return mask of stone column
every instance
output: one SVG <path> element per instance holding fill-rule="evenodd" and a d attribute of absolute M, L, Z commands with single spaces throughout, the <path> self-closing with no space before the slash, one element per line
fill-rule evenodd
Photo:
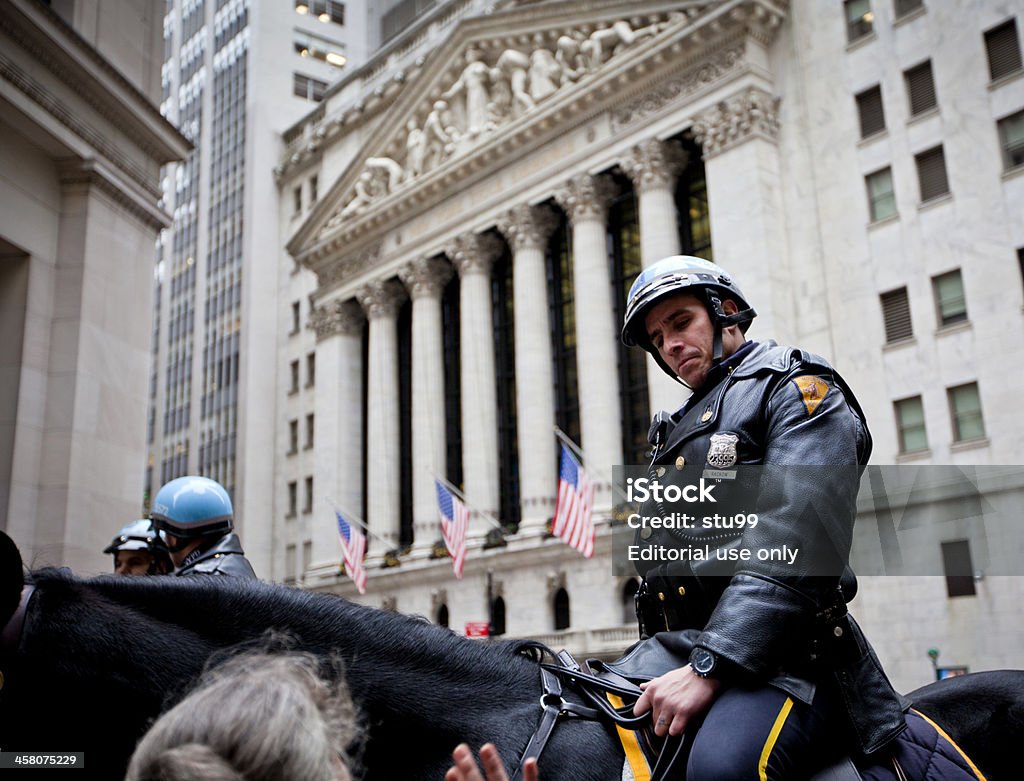
<path fill-rule="evenodd" d="M 685 166 L 688 154 L 679 143 L 649 139 L 634 147 L 628 156 L 619 163 L 632 181 L 638 198 L 638 216 L 642 263 L 645 268 L 663 258 L 680 253 L 681 248 L 677 226 L 677 210 L 675 200 L 675 187 L 678 176 Z M 652 415 L 663 408 L 674 412 L 689 394 L 685 387 L 668 377 L 649 355 L 647 361 L 647 372 L 650 410 Z"/>
<path fill-rule="evenodd" d="M 399 276 L 412 299 L 412 378 L 412 464 L 414 553 L 427 552 L 438 537 L 438 514 L 434 476 L 444 476 L 446 449 L 445 398 L 441 297 L 444 288 L 453 273 L 451 265 L 439 258 L 418 258 L 399 270 Z"/>
<path fill-rule="evenodd" d="M 369 348 L 367 394 L 367 525 L 374 534 L 382 538 L 392 548 L 397 548 L 400 540 L 400 462 L 397 312 L 405 297 L 404 288 L 395 280 L 378 281 L 363 286 L 356 294 L 369 320 Z M 387 552 L 375 551 L 374 558 Z"/>
<path fill-rule="evenodd" d="M 550 315 L 548 305 L 545 247 L 548 239 L 557 225 L 557 216 L 550 207 L 540 206 L 533 207 L 523 204 L 513 208 L 497 224 L 513 249 L 513 282 L 516 390 L 520 493 L 520 533 L 533 529 L 542 531 L 553 510 L 558 469 L 553 425 L 555 418 Z"/>
<path fill-rule="evenodd" d="M 693 127 L 695 139 L 703 146 L 715 260 L 735 276 L 759 315 L 752 326 L 761 339 L 771 337 L 783 343 L 798 343 L 810 349 L 828 350 L 829 328 L 826 317 L 817 318 L 807 311 L 797 318 L 791 295 L 795 286 L 789 273 L 778 147 L 778 99 L 755 87 L 747 87 L 697 117 Z M 819 274 L 806 274 L 800 280 L 801 294 L 810 299 L 823 294 L 824 281 Z M 808 334 L 812 337 L 810 344 L 802 337 Z"/>
<path fill-rule="evenodd" d="M 607 510 L 611 504 L 611 479 L 613 466 L 622 463 L 622 443 L 619 383 L 617 367 L 618 331 L 615 322 L 606 239 L 606 219 L 608 206 L 614 194 L 614 185 L 608 177 L 585 175 L 574 176 L 555 196 L 572 223 L 573 269 L 577 351 L 577 365 L 582 446 L 591 475 L 597 485 L 594 508 Z"/>
<path fill-rule="evenodd" d="M 318 380 L 315 391 L 315 460 L 314 483 L 320 498 L 350 513 L 360 513 L 363 503 L 363 467 L 362 390 L 363 360 L 362 339 L 365 322 L 363 311 L 355 300 L 331 301 L 318 306 L 311 312 L 309 325 L 316 333 L 316 361 Z M 314 516 L 317 520 L 311 528 L 312 554 L 309 574 L 332 577 L 336 573 L 341 554 L 336 524 L 322 521 L 325 515 L 319 506 Z"/>
<path fill-rule="evenodd" d="M 479 518 L 479 510 L 496 516 L 500 500 L 493 319 L 491 296 L 490 273 L 494 261 L 500 254 L 502 246 L 500 239 L 492 235 L 463 234 L 451 242 L 444 250 L 460 274 L 460 311 L 462 442 L 464 490 L 471 512 L 471 536 L 483 536 L 491 524 Z"/>

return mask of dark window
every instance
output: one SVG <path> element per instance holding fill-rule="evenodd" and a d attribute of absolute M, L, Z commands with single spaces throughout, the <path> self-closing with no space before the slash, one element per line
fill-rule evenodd
<path fill-rule="evenodd" d="M 292 321 L 291 330 L 289 335 L 294 335 L 300 332 L 301 310 L 300 301 L 292 302 L 291 314 L 292 316 Z"/>
<path fill-rule="evenodd" d="M 560 223 L 550 239 L 547 251 L 547 266 L 550 320 L 552 327 L 552 351 L 556 423 L 569 438 L 580 444 L 579 403 L 577 380 L 576 343 L 572 258 L 569 245 L 570 233 L 568 220 L 563 215 Z"/>
<path fill-rule="evenodd" d="M 943 148 L 939 146 L 915 156 L 918 174 L 922 203 L 949 193 L 947 174 L 945 165 Z"/>
<path fill-rule="evenodd" d="M 873 13 L 871 12 L 869 0 L 845 0 L 844 6 L 847 28 L 847 40 L 851 43 L 873 33 Z"/>
<path fill-rule="evenodd" d="M 923 7 L 923 0 L 895 0 L 894 5 L 895 16 L 897 19 L 904 16 L 917 9 Z"/>
<path fill-rule="evenodd" d="M 312 512 L 313 506 L 313 477 L 307 476 L 304 481 L 304 499 L 303 512 L 308 513 Z"/>
<path fill-rule="evenodd" d="M 911 116 L 915 116 L 933 108 L 937 105 L 937 99 L 930 59 L 906 71 L 904 75 L 908 96 Z"/>
<path fill-rule="evenodd" d="M 947 393 L 951 414 L 954 438 L 955 442 L 975 440 L 984 438 L 985 432 L 978 385 L 974 382 L 947 389 Z"/>
<path fill-rule="evenodd" d="M 936 306 L 937 316 L 940 327 L 964 321 L 968 319 L 964 289 L 960 270 L 958 269 L 932 278 Z"/>
<path fill-rule="evenodd" d="M 1002 151 L 1004 168 L 1008 170 L 1020 165 L 1024 165 L 1024 111 L 1019 111 L 998 121 L 998 130 Z"/>
<path fill-rule="evenodd" d="M 307 354 L 306 359 L 307 378 L 306 387 L 311 387 L 315 386 L 316 376 L 316 356 L 314 351 Z"/>
<path fill-rule="evenodd" d="M 305 449 L 311 449 L 314 445 L 315 419 L 313 412 L 306 415 L 305 422 Z"/>
<path fill-rule="evenodd" d="M 288 507 L 287 516 L 294 516 L 297 514 L 298 498 L 298 493 L 297 482 L 293 481 L 288 483 Z"/>
<path fill-rule="evenodd" d="M 319 176 L 315 175 L 311 177 L 309 185 L 310 193 L 310 202 L 315 203 L 318 199 L 318 177 Z"/>
<path fill-rule="evenodd" d="M 967 596 L 976 595 L 973 564 L 968 540 L 945 542 L 941 544 L 944 572 L 946 577 L 947 593 L 949 597 Z"/>
<path fill-rule="evenodd" d="M 490 627 L 490 636 L 500 636 L 505 634 L 506 630 L 506 607 L 504 599 L 499 596 L 493 600 Z"/>
<path fill-rule="evenodd" d="M 407 297 L 399 308 L 396 325 L 397 329 L 399 425 L 399 504 L 400 524 L 399 547 L 403 548 L 412 544 L 414 536 L 412 490 L 413 478 L 412 447 L 412 301 Z"/>
<path fill-rule="evenodd" d="M 436 623 L 440 626 L 445 627 L 449 627 L 449 612 L 445 603 L 439 606 L 437 612 Z"/>
<path fill-rule="evenodd" d="M 570 628 L 570 600 L 567 591 L 563 588 L 559 588 L 555 594 L 553 599 L 554 625 L 554 630 L 564 630 Z"/>
<path fill-rule="evenodd" d="M 458 274 L 454 274 L 446 286 L 441 300 L 443 331 L 443 356 L 445 384 L 446 456 L 446 478 L 456 486 L 462 485 L 463 475 L 462 460 L 461 399 L 460 320 L 460 282 Z"/>
<path fill-rule="evenodd" d="M 409 27 L 421 16 L 430 10 L 437 4 L 437 0 L 401 0 L 383 14 L 381 25 L 381 43 L 385 43 Z"/>
<path fill-rule="evenodd" d="M 299 215 L 302 211 L 302 189 L 300 185 L 293 188 L 293 215 Z"/>
<path fill-rule="evenodd" d="M 923 403 L 920 395 L 894 402 L 899 441 L 900 453 L 907 453 L 927 450 L 928 446 L 925 420 L 923 410 Z"/>
<path fill-rule="evenodd" d="M 297 393 L 299 389 L 300 379 L 299 360 L 295 360 L 290 363 L 290 386 L 289 393 L 292 394 Z"/>
<path fill-rule="evenodd" d="M 498 423 L 499 471 L 500 499 L 500 522 L 506 526 L 517 527 L 520 516 L 519 500 L 520 496 L 517 429 L 514 322 L 513 278 L 513 266 L 511 254 L 506 244 L 503 253 L 492 268 L 491 284 L 494 337 L 495 371 Z"/>
<path fill-rule="evenodd" d="M 628 289 L 642 269 L 636 197 L 628 181 L 623 178 L 621 184 L 623 191 L 610 206 L 608 219 L 610 259 L 612 263 L 611 276 L 614 287 L 613 298 L 616 322 L 622 322 Z M 646 359 L 644 352 L 619 345 L 620 413 L 622 417 L 623 452 L 626 464 L 644 463 L 644 452 L 649 450 L 646 436 L 650 421 Z"/>
<path fill-rule="evenodd" d="M 880 86 L 877 85 L 856 95 L 856 100 L 860 122 L 861 138 L 866 138 L 885 129 L 885 120 Z"/>
<path fill-rule="evenodd" d="M 326 93 L 327 83 L 295 72 L 293 80 L 293 94 L 298 97 L 317 102 L 321 101 Z"/>
<path fill-rule="evenodd" d="M 289 423 L 289 447 L 288 454 L 290 455 L 296 453 L 298 449 L 298 441 L 299 437 L 298 432 L 298 420 L 291 420 Z"/>
<path fill-rule="evenodd" d="M 1024 283 L 1024 247 L 1022 247 L 1017 249 L 1018 265 L 1021 273 L 1022 281 Z"/>
<path fill-rule="evenodd" d="M 1017 28 L 1015 19 L 1011 19 L 1006 22 L 984 33 L 985 42 L 990 72 L 990 76 L 993 81 L 1001 77 L 1022 70 L 1021 50 L 1018 38 Z"/>
<path fill-rule="evenodd" d="M 343 25 L 345 20 L 345 5 L 337 0 L 296 0 L 295 7 L 296 12 L 305 15 L 314 16 L 324 23 L 332 23 Z"/>
<path fill-rule="evenodd" d="M 907 291 L 905 287 L 880 295 L 887 343 L 891 343 L 912 337 L 913 333 Z"/>

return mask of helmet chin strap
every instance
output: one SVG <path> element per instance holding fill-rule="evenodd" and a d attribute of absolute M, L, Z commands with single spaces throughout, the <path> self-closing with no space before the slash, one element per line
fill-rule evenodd
<path fill-rule="evenodd" d="M 733 325 L 739 325 L 753 319 L 757 313 L 751 308 L 738 311 L 730 315 L 725 312 L 720 299 L 712 289 L 706 289 L 707 305 L 713 326 L 713 342 L 712 367 L 720 364 L 723 358 L 723 335 L 724 329 Z"/>

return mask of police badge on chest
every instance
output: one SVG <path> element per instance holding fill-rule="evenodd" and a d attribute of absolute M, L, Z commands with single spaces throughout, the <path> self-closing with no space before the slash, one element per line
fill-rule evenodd
<path fill-rule="evenodd" d="M 714 433 L 710 438 L 710 444 L 706 459 L 707 466 L 703 473 L 703 477 L 718 479 L 735 479 L 736 470 L 731 468 L 737 464 L 738 458 L 738 448 L 739 436 L 730 432 Z"/>

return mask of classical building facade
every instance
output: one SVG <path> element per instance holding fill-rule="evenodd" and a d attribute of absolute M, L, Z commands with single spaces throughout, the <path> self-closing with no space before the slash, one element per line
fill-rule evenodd
<path fill-rule="evenodd" d="M 485 619 L 512 635 L 531 635 L 587 653 L 611 653 L 629 643 L 633 578 L 611 575 L 612 466 L 642 461 L 650 412 L 680 405 L 685 391 L 617 341 L 626 290 L 640 268 L 680 251 L 713 259 L 734 272 L 759 314 L 748 336 L 794 344 L 829 357 L 856 391 L 872 425 L 876 464 L 1015 464 L 1024 454 L 1013 392 L 1024 374 L 1019 334 L 1022 312 L 1024 78 L 1019 54 L 1024 3 L 849 1 L 843 4 L 740 0 L 681 3 L 613 0 L 483 4 L 467 1 L 444 4 L 339 84 L 319 110 L 289 129 L 275 176 L 282 194 L 279 317 L 275 462 L 271 526 L 273 577 L 359 599 L 339 571 L 335 510 L 364 519 L 371 533 L 366 602 L 460 626 Z M 927 648 L 941 647 L 942 661 L 973 667 L 1020 666 L 1020 631 L 1001 619 L 1019 603 L 1019 578 L 970 577 L 972 595 L 951 597 L 940 566 L 935 577 L 865 578 L 856 606 L 898 685 L 910 689 L 932 675 Z M 546 533 L 557 489 L 557 427 L 580 445 L 597 486 L 597 554 L 589 561 Z M 461 582 L 439 553 L 435 477 L 460 485 L 472 510 L 470 554 Z M 324 196 L 297 224 L 289 210 L 287 193 L 316 176 Z M 940 42 L 956 56 L 931 59 Z"/>
<path fill-rule="evenodd" d="M 150 0 L 57 1 L 7 0 L 0 2 L 0 334 L 0 527 L 15 539 L 30 566 L 67 565 L 85 573 L 110 569 L 101 551 L 124 522 L 139 517 L 144 455 L 153 245 L 159 231 L 170 223 L 160 199 L 159 167 L 188 153 L 189 143 L 156 109 L 160 96 L 160 20 Z"/>

